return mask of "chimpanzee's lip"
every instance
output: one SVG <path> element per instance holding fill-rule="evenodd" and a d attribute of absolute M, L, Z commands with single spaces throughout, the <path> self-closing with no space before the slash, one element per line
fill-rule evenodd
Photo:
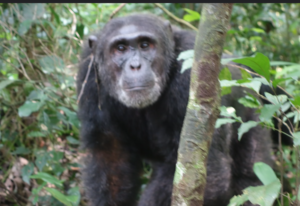
<path fill-rule="evenodd" d="M 149 88 L 148 86 L 136 86 L 138 87 L 133 87 L 125 88 L 126 91 L 136 91 L 145 90 Z"/>

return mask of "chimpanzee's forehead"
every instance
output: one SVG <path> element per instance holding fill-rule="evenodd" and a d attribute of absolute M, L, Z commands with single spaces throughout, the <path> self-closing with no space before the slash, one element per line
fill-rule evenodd
<path fill-rule="evenodd" d="M 119 29 L 118 30 L 118 35 L 126 35 L 131 33 L 135 33 L 139 31 L 137 26 L 135 25 L 126 25 L 124 26 Z"/>
<path fill-rule="evenodd" d="M 110 40 L 123 39 L 132 39 L 143 36 L 155 39 L 156 33 L 155 31 L 148 28 L 139 26 L 132 24 L 130 25 L 125 25 L 121 27 L 116 29 L 112 32 L 110 36 Z"/>
<path fill-rule="evenodd" d="M 147 25 L 142 25 L 128 24 L 130 25 L 125 25 L 117 29 L 115 34 L 118 35 L 126 35 L 131 33 L 146 32 L 153 33 L 153 34 L 157 33 L 156 29 L 151 29 L 151 26 Z"/>
<path fill-rule="evenodd" d="M 120 17 L 113 19 L 105 26 L 104 30 L 105 36 L 108 36 L 113 37 L 111 36 L 126 34 L 140 32 L 147 32 L 151 33 L 155 35 L 160 35 L 165 32 L 164 22 L 159 19 L 155 16 L 147 15 L 132 15 L 124 17 Z"/>

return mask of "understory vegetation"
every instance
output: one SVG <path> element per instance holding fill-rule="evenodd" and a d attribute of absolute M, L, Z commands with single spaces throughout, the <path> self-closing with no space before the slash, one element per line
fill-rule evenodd
<path fill-rule="evenodd" d="M 88 34 L 100 29 L 112 18 L 138 12 L 151 13 L 167 19 L 173 24 L 185 29 L 195 29 L 200 22 L 202 3 L 175 3 L 153 4 L 149 3 L 105 4 L 92 3 L 88 4 L 27 3 L 0 3 L 0 205 L 6 206 L 17 205 L 70 206 L 87 205 L 80 179 L 81 158 L 86 154 L 80 149 L 79 132 L 80 124 L 77 117 L 77 97 L 75 85 L 79 59 L 83 42 Z M 220 107 L 222 117 L 217 120 L 216 127 L 233 122 L 241 122 L 238 135 L 242 139 L 242 134 L 259 124 L 265 127 L 274 129 L 278 126 L 279 134 L 285 125 L 289 130 L 285 134 L 293 140 L 293 146 L 284 145 L 280 134 L 278 136 L 278 143 L 274 144 L 274 157 L 278 171 L 262 163 L 256 163 L 253 170 L 262 182 L 262 186 L 247 188 L 243 195 L 232 198 L 230 205 L 239 205 L 247 200 L 263 206 L 272 205 L 274 201 L 278 205 L 290 205 L 300 198 L 300 154 L 299 150 L 300 140 L 299 122 L 300 118 L 300 61 L 299 57 L 300 43 L 300 4 L 286 3 L 248 3 L 246 4 L 234 4 L 231 17 L 231 23 L 226 38 L 224 53 L 231 58 L 222 58 L 222 63 L 225 67 L 219 75 L 223 95 L 230 93 L 232 86 L 242 86 L 258 92 L 261 85 L 269 85 L 275 91 L 277 87 L 283 89 L 287 95 L 275 95 L 266 92 L 262 98 L 272 103 L 268 105 L 261 105 L 255 96 L 248 94 L 238 101 L 247 107 L 256 108 L 259 113 L 259 121 L 244 122 L 237 116 L 232 108 Z M 178 57 L 184 61 L 182 70 L 190 68 L 193 60 L 193 51 L 186 51 Z M 229 65 L 242 70 L 242 80 L 232 80 Z M 152 169 L 145 164 L 145 171 L 142 189 L 147 182 Z M 232 62 L 247 66 L 253 70 L 244 69 Z M 273 124 L 274 117 L 279 125 Z M 256 73 L 256 77 L 249 75 Z"/>

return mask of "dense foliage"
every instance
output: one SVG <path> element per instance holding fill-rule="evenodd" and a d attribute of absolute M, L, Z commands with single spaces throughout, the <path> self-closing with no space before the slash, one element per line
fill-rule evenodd
<path fill-rule="evenodd" d="M 85 153 L 79 149 L 79 122 L 76 115 L 77 101 L 75 83 L 81 46 L 85 36 L 102 27 L 113 15 L 121 16 L 140 11 L 153 13 L 168 19 L 174 24 L 187 29 L 192 28 L 177 20 L 182 19 L 197 27 L 202 5 L 198 3 L 190 4 L 162 4 L 163 8 L 174 14 L 178 19 L 173 18 L 155 4 L 87 4 L 21 4 L 0 3 L 0 197 L 0 205 L 9 205 L 86 205 L 80 183 L 80 159 Z M 268 107 L 260 105 L 253 96 L 248 96 L 240 100 L 245 106 L 258 108 L 261 113 L 259 122 L 242 122 L 239 135 L 258 124 L 268 127 L 274 127 L 270 121 L 272 115 L 280 119 L 291 118 L 295 126 L 291 129 L 295 147 L 290 147 L 279 145 L 279 149 L 273 150 L 279 169 L 278 178 L 273 174 L 273 170 L 260 163 L 255 166 L 254 170 L 264 184 L 259 188 L 249 188 L 245 195 L 233 199 L 231 205 L 237 205 L 245 200 L 259 201 L 257 191 L 267 201 L 255 202 L 262 205 L 270 205 L 277 196 L 281 186 L 279 180 L 285 177 L 292 188 L 291 193 L 284 195 L 284 205 L 288 205 L 299 196 L 299 156 L 300 134 L 298 130 L 300 100 L 299 95 L 300 60 L 298 52 L 300 48 L 299 34 L 300 4 L 274 4 L 252 3 L 250 4 L 235 4 L 232 11 L 231 26 L 227 34 L 224 52 L 238 57 L 249 56 L 235 61 L 250 67 L 261 76 L 254 79 L 245 72 L 241 81 L 231 80 L 231 76 L 226 69 L 220 75 L 223 94 L 230 92 L 230 86 L 246 86 L 257 91 L 260 84 L 268 84 L 275 88 L 281 85 L 291 96 L 276 96 L 266 94 L 266 98 L 274 104 Z M 241 121 L 229 108 L 221 108 L 222 115 L 228 118 L 218 120 L 217 126 L 230 121 Z M 189 52 L 181 57 L 186 61 L 185 65 L 189 66 L 193 53 Z M 149 171 L 144 178 L 145 183 L 151 170 L 145 165 L 145 170 Z M 289 109 L 289 113 L 282 115 Z"/>

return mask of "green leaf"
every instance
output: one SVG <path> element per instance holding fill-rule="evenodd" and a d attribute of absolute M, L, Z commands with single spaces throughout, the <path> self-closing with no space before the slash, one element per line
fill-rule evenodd
<path fill-rule="evenodd" d="M 5 88 L 9 85 L 19 80 L 3 80 L 5 81 L 1 81 L 0 84 L 0 90 L 4 89 Z"/>
<path fill-rule="evenodd" d="M 45 165 L 46 165 L 48 160 L 51 159 L 51 158 L 48 153 L 45 153 L 37 155 L 35 162 L 36 166 L 38 167 L 39 171 L 42 171 Z"/>
<path fill-rule="evenodd" d="M 267 92 L 263 93 L 265 94 L 265 96 L 271 103 L 276 104 L 282 104 L 286 102 L 288 98 L 286 95 L 273 95 Z"/>
<path fill-rule="evenodd" d="M 296 70 L 292 72 L 291 72 L 285 76 L 288 78 L 291 78 L 297 81 L 298 80 L 300 76 L 300 71 L 298 66 L 298 70 Z"/>
<path fill-rule="evenodd" d="M 236 122 L 236 120 L 235 119 L 223 118 L 218 118 L 216 122 L 215 127 L 216 129 L 220 127 L 220 126 L 224 124 Z"/>
<path fill-rule="evenodd" d="M 36 131 L 32 131 L 28 133 L 27 136 L 28 137 L 46 137 L 46 134 L 42 133 L 44 132 Z"/>
<path fill-rule="evenodd" d="M 45 95 L 44 91 L 40 90 L 32 90 L 28 97 L 27 96 L 27 100 L 46 100 L 48 98 L 47 95 Z"/>
<path fill-rule="evenodd" d="M 232 80 L 232 76 L 230 70 L 226 67 L 222 69 L 219 74 L 219 80 Z M 222 87 L 221 90 L 221 94 L 222 96 L 228 94 L 232 93 L 231 92 L 231 87 Z"/>
<path fill-rule="evenodd" d="M 227 35 L 237 34 L 239 32 L 237 30 L 233 29 L 228 29 L 227 31 Z"/>
<path fill-rule="evenodd" d="M 51 6 L 48 7 L 55 18 L 57 24 L 59 25 L 60 23 L 60 17 L 59 16 Z"/>
<path fill-rule="evenodd" d="M 185 60 L 191 58 L 193 59 L 194 57 L 194 50 L 187 50 L 182 52 L 181 52 L 178 57 L 177 59 L 178 61 L 183 60 Z"/>
<path fill-rule="evenodd" d="M 245 123 L 243 123 L 241 124 L 238 130 L 238 140 L 241 140 L 242 135 L 247 132 L 252 128 L 256 126 L 257 126 L 258 122 L 253 121 L 249 121 Z"/>
<path fill-rule="evenodd" d="M 23 181 L 30 185 L 30 176 L 33 172 L 34 171 L 34 167 L 33 163 L 29 162 L 31 163 L 29 163 L 22 168 L 21 171 Z"/>
<path fill-rule="evenodd" d="M 50 164 L 50 168 L 51 167 L 53 172 L 55 176 L 60 176 L 66 169 L 66 168 L 62 166 L 60 162 L 56 163 L 54 163 Z"/>
<path fill-rule="evenodd" d="M 232 76 L 230 70 L 226 67 L 222 69 L 219 74 L 219 80 L 232 80 Z"/>
<path fill-rule="evenodd" d="M 76 203 L 78 200 L 78 196 L 73 195 L 71 196 L 67 196 L 63 194 L 57 190 L 53 188 L 45 188 L 46 192 L 47 191 L 55 198 L 59 201 L 66 205 L 67 206 L 72 206 L 72 203 Z"/>
<path fill-rule="evenodd" d="M 270 64 L 271 66 L 275 66 L 290 65 L 295 65 L 295 63 L 282 61 L 271 61 Z"/>
<path fill-rule="evenodd" d="M 48 115 L 45 111 L 47 110 L 44 110 L 40 112 L 40 120 L 41 126 L 44 125 L 42 128 L 42 130 L 44 126 L 46 127 L 48 131 L 52 131 L 51 130 L 53 126 L 53 125 L 49 117 L 49 115 L 56 115 L 54 114 L 50 114 Z M 57 114 L 60 114 L 61 115 L 58 111 Z M 57 121 L 56 123 L 58 123 Z"/>
<path fill-rule="evenodd" d="M 11 92 L 9 88 L 5 88 L 1 90 L 0 91 L 0 95 L 3 99 L 4 100 L 7 102 L 11 102 L 12 101 L 11 98 Z"/>
<path fill-rule="evenodd" d="M 274 86 L 275 90 L 276 88 L 279 83 L 287 80 L 291 78 L 279 78 L 272 81 L 273 88 Z"/>
<path fill-rule="evenodd" d="M 76 30 L 78 33 L 81 39 L 83 39 L 84 35 L 84 25 L 82 24 L 77 24 L 76 27 L 77 25 Z"/>
<path fill-rule="evenodd" d="M 272 206 L 280 191 L 281 186 L 280 181 L 275 181 L 267 185 L 258 186 L 254 187 L 247 187 L 244 191 L 243 189 L 243 194 L 238 196 L 233 196 L 235 197 L 231 198 L 230 202 L 228 206 L 236 206 L 241 205 L 247 201 L 248 199 L 252 204 L 257 204 L 261 206 Z"/>
<path fill-rule="evenodd" d="M 45 185 L 41 185 L 36 188 L 32 188 L 32 192 L 31 192 L 32 194 L 30 198 L 33 205 L 37 205 L 37 204 L 39 201 L 40 196 L 39 198 L 39 191 L 40 193 L 41 189 L 43 189 Z"/>
<path fill-rule="evenodd" d="M 220 106 L 219 108 L 220 110 L 220 116 L 233 117 L 235 118 L 236 117 L 235 110 L 233 107 Z"/>
<path fill-rule="evenodd" d="M 300 96 L 298 96 L 293 99 L 295 100 L 289 100 L 291 101 L 293 105 L 298 106 L 300 106 Z"/>
<path fill-rule="evenodd" d="M 239 86 L 240 84 L 236 82 L 238 81 L 235 80 L 220 80 L 220 86 L 222 87 L 226 87 Z"/>
<path fill-rule="evenodd" d="M 281 108 L 282 112 L 285 112 L 293 105 L 289 102 L 285 102 L 285 103 L 281 105 Z"/>
<path fill-rule="evenodd" d="M 69 136 L 68 135 L 67 140 L 69 143 L 79 145 L 80 143 L 78 140 L 73 137 Z"/>
<path fill-rule="evenodd" d="M 220 116 L 228 117 L 232 117 L 234 119 L 238 122 L 242 122 L 241 118 L 236 116 L 235 109 L 232 107 L 221 106 L 220 108 L 219 106 L 220 112 Z"/>
<path fill-rule="evenodd" d="M 294 122 L 293 120 L 294 124 L 295 124 L 299 123 L 300 119 L 300 113 L 297 109 L 295 112 L 296 113 L 294 117 Z"/>
<path fill-rule="evenodd" d="M 69 189 L 67 194 L 70 196 L 75 196 L 77 197 L 77 201 L 73 202 L 75 206 L 78 206 L 80 202 L 81 196 L 80 192 L 79 187 L 74 187 Z"/>
<path fill-rule="evenodd" d="M 243 205 L 243 202 L 244 204 L 247 200 L 248 202 L 248 196 L 244 195 L 237 195 L 239 196 L 235 196 L 230 199 L 230 204 L 229 202 L 228 206 L 236 206 Z"/>
<path fill-rule="evenodd" d="M 296 132 L 294 133 L 293 134 L 293 138 L 294 136 L 293 142 L 294 140 L 294 146 L 299 146 L 300 144 L 300 132 Z"/>
<path fill-rule="evenodd" d="M 183 9 L 189 14 L 184 15 L 183 19 L 186 21 L 190 22 L 195 21 L 200 19 L 200 14 L 198 12 L 185 8 Z"/>
<path fill-rule="evenodd" d="M 263 39 L 259 36 L 251 36 L 250 39 L 250 41 L 256 41 L 261 42 L 262 40 Z"/>
<path fill-rule="evenodd" d="M 276 72 L 275 79 L 280 78 L 278 77 L 284 76 L 286 78 L 291 78 L 295 80 L 299 80 L 298 79 L 300 76 L 300 72 L 299 67 L 300 69 L 300 64 L 294 64 L 296 65 L 287 66 L 280 71 L 278 72 Z"/>
<path fill-rule="evenodd" d="M 298 71 L 299 71 L 300 64 L 292 64 L 292 65 L 284 67 L 281 71 L 276 72 L 275 79 L 277 79 L 282 76 L 289 77 L 291 77 L 291 74 L 293 74 Z M 297 79 L 297 76 L 296 77 Z"/>
<path fill-rule="evenodd" d="M 249 67 L 259 74 L 266 78 L 269 83 L 270 81 L 270 63 L 268 57 L 258 52 L 259 53 L 256 53 L 255 57 L 248 57 L 240 59 L 236 59 L 232 61 Z"/>
<path fill-rule="evenodd" d="M 241 72 L 242 79 L 252 79 L 251 73 L 250 75 L 247 71 L 246 71 L 242 69 L 240 70 Z"/>
<path fill-rule="evenodd" d="M 190 22 L 195 21 L 200 19 L 196 17 L 188 14 L 187 14 L 185 15 L 184 15 L 183 19 L 188 22 Z"/>
<path fill-rule="evenodd" d="M 231 93 L 232 92 L 231 87 L 222 87 L 221 90 L 221 96 L 223 96 Z"/>
<path fill-rule="evenodd" d="M 228 58 L 224 57 L 226 58 L 223 57 L 221 60 L 221 64 L 224 65 L 225 65 L 233 61 L 234 60 L 242 58 L 243 57 L 237 58 Z"/>
<path fill-rule="evenodd" d="M 184 60 L 184 61 L 182 65 L 181 72 L 182 73 L 186 70 L 191 68 L 193 63 L 193 59 L 188 59 Z"/>
<path fill-rule="evenodd" d="M 51 156 L 52 156 L 54 161 L 59 161 L 64 157 L 64 153 L 59 151 L 53 151 L 51 152 Z"/>
<path fill-rule="evenodd" d="M 44 102 L 34 102 L 26 101 L 23 105 L 18 108 L 18 115 L 21 117 L 25 117 L 29 116 L 32 112 L 36 112 L 37 111 L 43 106 Z"/>
<path fill-rule="evenodd" d="M 261 162 L 256 162 L 253 167 L 253 170 L 256 175 L 264 185 L 266 185 L 270 184 L 275 181 L 279 181 L 279 180 L 276 176 L 273 170 L 270 166 L 265 163 Z"/>
<path fill-rule="evenodd" d="M 239 86 L 243 86 L 243 84 L 248 83 L 250 83 L 254 80 L 248 79 L 239 79 L 235 81 L 239 84 L 241 85 Z"/>
<path fill-rule="evenodd" d="M 258 28 L 253 28 L 250 30 L 252 30 L 257 33 L 264 33 L 266 32 L 262 29 Z"/>
<path fill-rule="evenodd" d="M 46 4 L 44 3 L 24 3 L 20 4 L 21 8 L 22 6 L 21 15 L 25 20 L 35 20 L 43 16 L 46 12 L 45 13 L 45 8 Z"/>
<path fill-rule="evenodd" d="M 59 71 L 63 71 L 65 67 L 64 65 L 64 61 L 60 58 L 54 55 L 49 55 L 51 56 L 46 56 L 39 59 L 39 63 L 41 66 L 42 71 L 46 74 L 49 73 L 51 73 L 57 70 Z"/>
<path fill-rule="evenodd" d="M 274 113 L 280 108 L 280 105 L 264 105 L 262 109 L 261 108 L 261 113 L 259 117 L 261 121 L 263 121 L 270 122 Z"/>
<path fill-rule="evenodd" d="M 18 147 L 17 147 L 15 151 L 10 154 L 19 155 L 24 155 L 32 153 L 31 152 L 29 149 L 22 146 Z"/>
<path fill-rule="evenodd" d="M 258 93 L 259 93 L 260 88 L 262 83 L 261 82 L 256 80 L 257 79 L 254 79 L 249 82 L 242 83 L 240 84 L 248 88 L 252 89 Z"/>
<path fill-rule="evenodd" d="M 18 32 L 20 36 L 22 36 L 30 29 L 33 22 L 32 20 L 26 20 L 22 22 L 21 22 L 18 28 Z"/>
<path fill-rule="evenodd" d="M 194 50 L 188 50 L 181 52 L 178 57 L 177 59 L 178 61 L 183 60 L 184 60 L 182 64 L 181 73 L 182 73 L 186 70 L 192 67 L 194 54 Z"/>
<path fill-rule="evenodd" d="M 246 96 L 239 99 L 238 102 L 246 107 L 253 108 L 258 108 L 260 106 L 260 102 L 255 98 L 247 95 Z"/>
<path fill-rule="evenodd" d="M 188 13 L 192 15 L 199 16 L 200 19 L 200 14 L 199 13 L 195 11 L 190 9 L 184 8 L 184 10 Z"/>
<path fill-rule="evenodd" d="M 299 122 L 300 118 L 300 113 L 296 110 L 288 113 L 287 113 L 283 120 L 286 121 L 287 120 L 286 117 L 289 118 L 294 117 L 294 121 L 293 119 L 294 124 L 297 124 Z"/>
<path fill-rule="evenodd" d="M 258 77 L 254 77 L 252 81 L 257 81 L 261 82 L 261 83 L 266 85 L 269 86 L 270 86 L 269 82 L 264 78 Z"/>
<path fill-rule="evenodd" d="M 34 175 L 30 176 L 30 178 L 35 179 L 40 179 L 48 183 L 50 183 L 61 187 L 62 186 L 62 182 L 64 181 L 60 180 L 59 180 L 55 177 L 47 173 L 41 172 L 38 173 Z"/>
<path fill-rule="evenodd" d="M 60 108 L 63 112 L 64 110 L 64 112 L 68 118 L 68 122 L 72 124 L 73 126 L 78 127 L 79 127 L 79 122 L 76 112 L 74 112 L 65 107 L 58 107 L 59 110 Z"/>
<path fill-rule="evenodd" d="M 247 187 L 249 188 L 245 189 L 245 193 L 248 193 L 248 197 L 250 202 L 254 204 L 257 204 L 261 206 L 272 206 L 280 191 L 281 186 L 280 181 L 275 181 L 270 184 L 261 186 L 253 187 Z"/>

